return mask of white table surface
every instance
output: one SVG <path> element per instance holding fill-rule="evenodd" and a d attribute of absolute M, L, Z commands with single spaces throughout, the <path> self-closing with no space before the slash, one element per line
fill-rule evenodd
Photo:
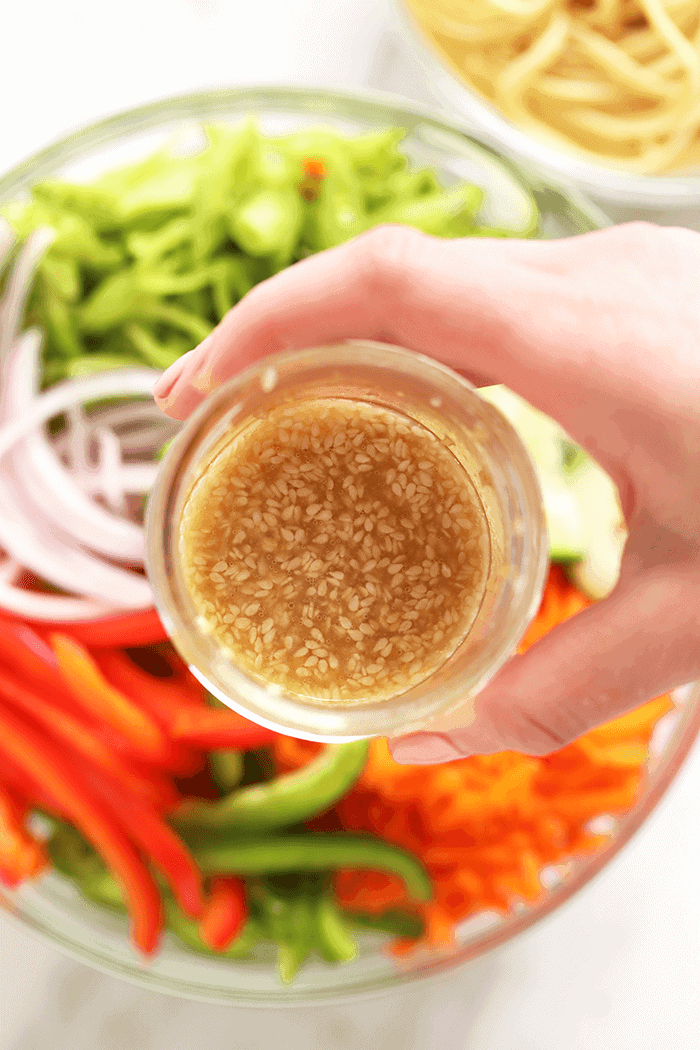
<path fill-rule="evenodd" d="M 664 802 L 627 849 L 598 879 L 556 915 L 515 942 L 456 973 L 379 1000 L 313 1010 L 251 1012 L 185 1002 L 142 990 L 77 965 L 0 915 L 0 1050 L 185 1050 L 201 1046 L 214 1050 L 263 1050 L 284 1039 L 285 1050 L 339 1050 L 360 1045 L 375 1050 L 690 1050 L 700 1042 L 700 751 L 697 747 Z M 38 0 L 24 4 L 2 4 L 0 68 L 0 171 L 47 143 L 97 118 L 143 102 L 195 89 L 257 83 L 306 84 L 352 88 L 373 87 L 430 103 L 432 93 L 396 24 L 391 0 L 120 0 L 112 5 L 88 0 Z"/>

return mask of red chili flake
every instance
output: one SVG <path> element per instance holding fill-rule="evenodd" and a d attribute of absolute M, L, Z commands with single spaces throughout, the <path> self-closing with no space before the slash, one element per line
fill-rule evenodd
<path fill-rule="evenodd" d="M 324 161 L 313 158 L 309 158 L 303 162 L 303 172 L 307 178 L 319 181 L 323 179 L 327 173 L 327 167 Z"/>

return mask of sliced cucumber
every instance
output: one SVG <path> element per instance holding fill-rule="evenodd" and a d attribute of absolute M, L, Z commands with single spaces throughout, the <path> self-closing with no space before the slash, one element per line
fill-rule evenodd
<path fill-rule="evenodd" d="M 583 560 L 570 567 L 570 578 L 584 593 L 595 600 L 603 599 L 613 590 L 619 577 L 621 561 L 627 533 L 616 486 L 604 470 L 593 460 L 589 458 L 571 479 L 571 487 L 579 508 L 586 536 L 586 555 Z"/>
<path fill-rule="evenodd" d="M 564 470 L 564 450 L 567 436 L 559 424 L 503 385 L 480 389 L 480 394 L 498 409 L 513 425 L 529 452 L 535 465 L 542 494 L 547 525 L 551 561 L 574 561 L 583 559 L 587 553 L 586 533 L 577 500 L 571 490 L 571 480 Z"/>
<path fill-rule="evenodd" d="M 544 474 L 540 481 L 548 533 L 550 560 L 557 562 L 567 562 L 578 563 L 587 556 L 586 534 L 578 503 L 573 493 L 553 482 Z"/>
<path fill-rule="evenodd" d="M 547 525 L 551 560 L 568 562 L 570 577 L 584 593 L 596 600 L 605 597 L 614 587 L 619 575 L 621 558 L 627 534 L 615 484 L 598 463 L 572 443 L 561 426 L 506 387 L 495 386 L 481 389 L 480 394 L 498 409 L 513 425 L 532 457 L 541 487 Z"/>

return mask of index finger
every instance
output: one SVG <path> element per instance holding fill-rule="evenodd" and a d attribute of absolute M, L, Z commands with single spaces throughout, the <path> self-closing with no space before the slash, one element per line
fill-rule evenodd
<path fill-rule="evenodd" d="M 153 391 L 165 413 L 184 420 L 211 390 L 258 359 L 276 352 L 363 338 L 396 344 L 435 358 L 468 376 L 477 386 L 502 382 L 560 421 L 584 446 L 606 449 L 603 458 L 614 464 L 620 437 L 613 427 L 605 434 L 610 394 L 607 362 L 591 360 L 592 351 L 576 352 L 576 342 L 590 327 L 590 306 L 572 294 L 571 281 L 557 272 L 554 263 L 566 242 L 473 239 L 451 240 L 430 237 L 408 227 L 383 226 L 333 249 L 308 258 L 255 287 L 223 320 L 202 345 L 175 364 Z"/>
<path fill-rule="evenodd" d="M 170 368 L 154 392 L 165 413 L 183 420 L 213 388 L 259 359 L 276 352 L 363 338 L 393 343 L 433 356 L 486 381 L 493 379 L 497 363 L 490 360 L 486 345 L 497 333 L 484 330 L 490 310 L 486 299 L 490 270 L 532 249 L 531 242 L 483 241 L 470 251 L 467 243 L 434 239 L 407 227 L 381 227 L 344 244 L 300 262 L 255 287 L 223 320 L 201 345 Z M 470 326 L 475 339 L 467 356 L 463 350 Z M 471 314 L 473 323 L 465 329 L 465 321 Z"/>

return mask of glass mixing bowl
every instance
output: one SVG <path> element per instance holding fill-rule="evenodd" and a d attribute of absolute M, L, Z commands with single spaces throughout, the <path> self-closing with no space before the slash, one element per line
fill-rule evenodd
<path fill-rule="evenodd" d="M 406 0 L 396 0 L 396 8 L 402 29 L 425 74 L 430 90 L 438 100 L 464 119 L 475 134 L 484 135 L 500 149 L 525 164 L 533 164 L 556 179 L 563 179 L 579 188 L 612 214 L 617 222 L 643 218 L 663 224 L 674 224 L 700 228 L 700 170 L 689 174 L 649 176 L 628 173 L 602 163 L 598 164 L 571 153 L 560 151 L 540 141 L 514 125 L 465 81 L 455 67 L 423 28 Z"/>
<path fill-rule="evenodd" d="M 193 954 L 168 935 L 157 958 L 148 965 L 136 958 L 128 944 L 124 919 L 86 902 L 69 882 L 54 874 L 14 891 L 0 890 L 0 902 L 8 912 L 64 952 L 95 967 L 156 990 L 205 1001 L 252 1006 L 279 1006 L 338 1000 L 385 991 L 459 965 L 507 941 L 552 912 L 601 871 L 648 816 L 673 779 L 700 729 L 700 688 L 685 689 L 681 704 L 658 725 L 644 787 L 634 811 L 609 821 L 610 842 L 599 854 L 547 870 L 547 893 L 536 906 L 515 906 L 508 916 L 482 913 L 460 926 L 455 951 L 419 955 L 399 963 L 384 953 L 385 936 L 364 935 L 358 957 L 346 966 L 334 967 L 310 961 L 290 988 L 280 986 L 275 969 L 273 948 L 261 949 L 251 962 L 230 962 Z M 592 230 L 608 220 L 581 198 L 541 177 L 526 177 L 517 166 L 455 126 L 396 99 L 366 94 L 346 94 L 274 87 L 204 93 L 154 104 L 108 119 L 43 150 L 0 179 L 0 201 L 17 198 L 37 179 L 56 176 L 86 180 L 109 168 L 145 155 L 176 135 L 187 135 L 196 144 L 202 120 L 235 120 L 248 113 L 258 114 L 264 130 L 273 134 L 320 123 L 350 132 L 398 124 L 406 129 L 405 150 L 415 163 L 433 165 L 444 184 L 469 178 L 490 191 L 483 218 L 490 223 L 523 222 L 534 198 L 541 215 L 539 236 L 554 238 Z"/>

